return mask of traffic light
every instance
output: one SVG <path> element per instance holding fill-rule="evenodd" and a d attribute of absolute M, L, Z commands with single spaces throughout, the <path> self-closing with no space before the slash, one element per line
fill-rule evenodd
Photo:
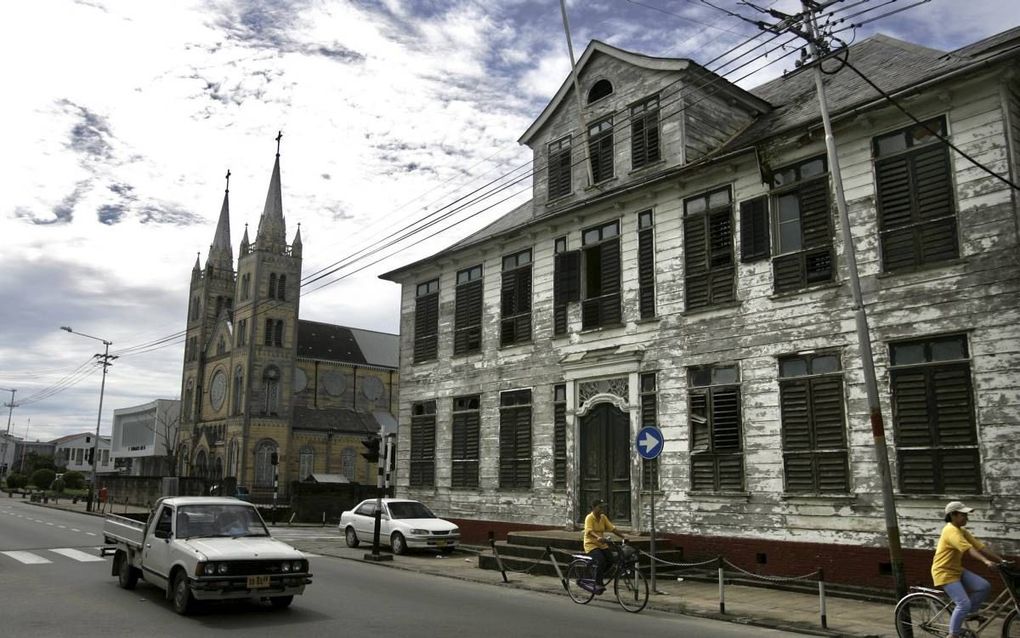
<path fill-rule="evenodd" d="M 373 435 L 362 440 L 362 445 L 366 448 L 362 455 L 369 463 L 378 463 L 380 456 L 380 444 L 381 440 L 379 436 Z"/>

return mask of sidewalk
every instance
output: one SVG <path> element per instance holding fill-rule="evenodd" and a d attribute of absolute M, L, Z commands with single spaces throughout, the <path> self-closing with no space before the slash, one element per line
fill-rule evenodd
<path fill-rule="evenodd" d="M 719 586 L 714 583 L 669 580 L 659 577 L 656 584 L 660 593 L 652 593 L 647 607 L 651 609 L 812 635 L 831 636 L 895 638 L 892 605 L 826 596 L 827 630 L 821 627 L 819 596 L 764 588 L 729 585 L 725 587 L 725 615 L 719 612 Z M 550 576 L 534 576 L 517 572 L 507 572 L 509 583 L 504 583 L 500 572 L 478 569 L 477 553 L 491 553 L 489 548 L 465 547 L 450 555 L 420 554 L 397 556 L 391 561 L 372 563 L 381 566 L 499 586 L 531 590 L 563 596 L 564 604 L 572 604 L 558 579 Z M 296 525 L 291 529 L 308 528 L 322 530 L 317 538 L 287 542 L 306 553 L 352 560 L 364 560 L 364 555 L 371 552 L 371 544 L 349 549 L 335 527 Z M 85 502 L 73 504 L 68 500 L 55 503 L 51 500 L 48 504 L 38 503 L 34 505 L 85 513 Z M 610 591 L 589 604 L 618 606 Z M 148 511 L 141 507 L 117 505 L 114 513 Z M 283 532 L 289 526 L 281 525 L 271 529 Z"/>

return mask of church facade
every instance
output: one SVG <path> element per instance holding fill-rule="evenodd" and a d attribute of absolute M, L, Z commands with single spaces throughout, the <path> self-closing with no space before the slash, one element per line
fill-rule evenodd
<path fill-rule="evenodd" d="M 246 227 L 235 266 L 230 239 L 229 188 L 225 194 L 214 237 L 204 269 L 198 259 L 192 272 L 181 388 L 181 423 L 178 442 L 178 474 L 248 486 L 256 501 L 287 496 L 289 483 L 324 474 L 341 475 L 348 482 L 375 483 L 376 467 L 361 456 L 362 440 L 392 421 L 397 389 L 398 339 L 395 335 L 299 319 L 303 245 L 299 229 L 287 244 L 279 161 L 277 154 L 263 211 L 254 241 L 250 241 Z"/>

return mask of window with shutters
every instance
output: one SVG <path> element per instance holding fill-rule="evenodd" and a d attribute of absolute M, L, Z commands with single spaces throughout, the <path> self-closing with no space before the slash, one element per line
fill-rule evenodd
<path fill-rule="evenodd" d="M 640 405 L 641 427 L 653 426 L 658 428 L 657 401 L 657 393 L 656 372 L 640 374 Z M 657 490 L 659 485 L 659 457 L 652 459 L 642 459 L 642 470 L 641 487 L 642 491 L 649 492 Z"/>
<path fill-rule="evenodd" d="M 451 488 L 473 488 L 478 486 L 479 465 L 480 400 L 478 395 L 453 398 L 451 460 Z"/>
<path fill-rule="evenodd" d="M 746 263 L 769 258 L 770 252 L 770 239 L 768 199 L 765 195 L 753 199 L 742 201 L 740 207 L 741 261 Z"/>
<path fill-rule="evenodd" d="M 589 139 L 589 157 L 591 165 L 592 178 L 596 184 L 614 177 L 614 145 L 613 122 L 611 117 L 595 123 L 588 127 Z"/>
<path fill-rule="evenodd" d="M 982 494 L 982 484 L 967 338 L 962 334 L 890 344 L 890 377 L 899 484 L 901 493 L 922 494 Z"/>
<path fill-rule="evenodd" d="M 567 136 L 548 145 L 548 172 L 547 176 L 548 186 L 548 199 L 552 200 L 569 195 L 572 191 L 572 174 L 571 137 Z"/>
<path fill-rule="evenodd" d="M 529 342 L 531 338 L 532 269 L 532 251 L 528 249 L 502 258 L 500 346 L 506 346 Z"/>
<path fill-rule="evenodd" d="M 554 240 L 554 295 L 553 314 L 554 336 L 566 335 L 568 331 L 568 307 L 570 302 L 576 302 L 580 300 L 580 272 L 581 254 L 579 250 L 568 251 L 567 237 L 561 237 Z"/>
<path fill-rule="evenodd" d="M 416 288 L 414 337 L 414 362 L 419 363 L 436 359 L 438 355 L 439 296 L 439 280 L 435 279 L 430 281 L 418 284 Z"/>
<path fill-rule="evenodd" d="M 631 111 L 631 137 L 632 169 L 637 169 L 656 162 L 661 158 L 660 151 L 659 124 L 659 99 L 657 95 L 632 106 Z"/>
<path fill-rule="evenodd" d="M 913 270 L 932 264 L 954 259 L 959 256 L 957 220 L 949 150 L 933 132 L 944 137 L 946 133 L 945 118 L 938 118 L 927 122 L 874 138 L 873 144 L 882 262 L 884 272 Z"/>
<path fill-rule="evenodd" d="M 774 292 L 796 291 L 810 285 L 833 281 L 834 269 L 828 173 L 825 159 L 820 157 L 804 161 L 778 171 L 773 175 L 772 210 L 772 222 L 775 229 L 773 258 Z"/>
<path fill-rule="evenodd" d="M 735 270 L 732 234 L 732 207 L 730 187 L 726 186 L 695 197 L 684 199 L 685 295 L 687 311 L 735 301 Z"/>
<path fill-rule="evenodd" d="M 739 370 L 736 365 L 709 365 L 688 368 L 688 403 L 691 455 L 691 489 L 695 491 L 728 492 L 743 491 L 742 427 Z"/>
<path fill-rule="evenodd" d="M 426 401 L 412 404 L 409 479 L 409 486 L 414 487 L 434 487 L 435 461 L 436 407 L 435 401 Z"/>
<path fill-rule="evenodd" d="M 621 299 L 621 261 L 620 254 L 619 221 L 614 221 L 583 230 L 582 237 L 581 291 L 582 297 L 582 329 L 590 329 L 622 324 Z"/>
<path fill-rule="evenodd" d="M 817 353 L 813 354 L 784 357 L 779 360 L 781 422 L 786 492 L 802 494 L 844 494 L 850 492 L 847 442 L 843 398 L 843 377 L 838 353 Z"/>
<path fill-rule="evenodd" d="M 562 384 L 554 385 L 553 394 L 554 425 L 553 433 L 554 488 L 565 489 L 567 484 L 566 415 L 567 404 L 566 399 L 566 386 Z"/>
<path fill-rule="evenodd" d="M 475 353 L 481 351 L 481 336 L 483 295 L 482 266 L 478 265 L 458 272 L 457 277 L 454 325 L 454 334 L 453 355 L 461 355 Z"/>
<path fill-rule="evenodd" d="M 532 418 L 531 390 L 517 390 L 500 393 L 499 474 L 500 489 L 529 489 L 531 485 L 531 464 Z"/>
<path fill-rule="evenodd" d="M 653 212 L 649 210 L 638 213 L 638 289 L 640 318 L 646 319 L 655 317 L 655 258 L 653 224 Z"/>

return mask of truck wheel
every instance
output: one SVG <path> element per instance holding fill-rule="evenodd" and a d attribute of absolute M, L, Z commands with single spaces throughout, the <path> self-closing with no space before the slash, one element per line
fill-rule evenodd
<path fill-rule="evenodd" d="M 287 596 L 276 596 L 270 598 L 270 602 L 273 607 L 277 609 L 283 609 L 289 607 L 293 601 L 294 595 L 289 595 Z"/>
<path fill-rule="evenodd" d="M 356 532 L 353 527 L 348 527 L 345 532 L 345 538 L 347 546 L 351 548 L 355 548 L 359 546 L 360 542 L 357 536 Z"/>
<path fill-rule="evenodd" d="M 122 551 L 118 551 L 115 556 L 115 562 L 118 566 L 117 570 L 119 586 L 124 589 L 131 590 L 135 588 L 138 580 L 138 573 L 136 569 L 131 566 L 130 561 L 126 553 Z"/>
<path fill-rule="evenodd" d="M 194 602 L 186 573 L 182 570 L 178 570 L 172 582 L 172 601 L 175 612 L 181 615 L 187 615 L 194 609 Z"/>

